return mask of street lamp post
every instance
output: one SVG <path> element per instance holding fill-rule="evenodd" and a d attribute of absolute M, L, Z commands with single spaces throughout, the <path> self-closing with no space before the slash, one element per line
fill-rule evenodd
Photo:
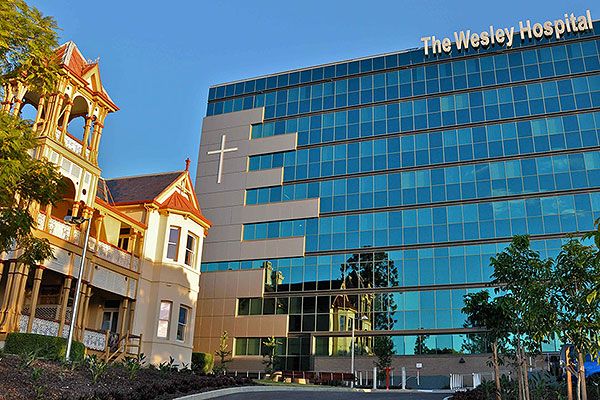
<path fill-rule="evenodd" d="M 72 310 L 71 320 L 67 342 L 67 346 L 65 356 L 65 361 L 70 361 L 70 355 L 72 344 L 75 324 L 77 316 L 80 294 L 82 282 L 82 278 L 86 254 L 88 245 L 90 228 L 89 225 L 90 218 L 67 216 L 64 221 L 72 225 L 80 225 L 87 221 L 89 221 L 87 225 L 84 244 L 79 271 L 78 272 L 75 298 Z"/>
<path fill-rule="evenodd" d="M 353 378 L 351 382 L 351 388 L 355 387 L 354 386 L 354 376 L 355 364 L 354 360 L 355 356 L 355 326 L 356 320 L 359 318 L 352 317 L 352 330 L 351 351 L 351 371 Z M 365 321 L 369 319 L 365 316 L 363 316 L 359 319 L 363 321 Z"/>

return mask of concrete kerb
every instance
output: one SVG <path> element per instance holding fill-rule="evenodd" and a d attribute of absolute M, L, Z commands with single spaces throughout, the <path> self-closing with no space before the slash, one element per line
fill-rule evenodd
<path fill-rule="evenodd" d="M 282 391 L 322 392 L 362 392 L 366 393 L 375 392 L 389 392 L 384 389 L 373 390 L 369 389 L 333 388 L 329 387 L 310 387 L 274 385 L 275 386 L 245 386 L 221 389 L 212 391 L 188 395 L 175 399 L 176 400 L 200 400 L 211 399 L 238 393 L 259 392 Z M 393 390 L 402 393 L 454 393 L 451 391 L 439 390 Z M 444 398 L 444 400 L 451 399 L 452 395 Z"/>
<path fill-rule="evenodd" d="M 282 391 L 296 391 L 311 392 L 320 391 L 343 392 L 348 392 L 352 391 L 361 392 L 371 392 L 371 389 L 353 389 L 347 388 L 307 387 L 275 385 L 273 386 L 245 386 L 221 389 L 212 391 L 188 395 L 175 399 L 176 400 L 200 400 L 216 398 L 223 396 L 240 393 L 257 392 Z"/>

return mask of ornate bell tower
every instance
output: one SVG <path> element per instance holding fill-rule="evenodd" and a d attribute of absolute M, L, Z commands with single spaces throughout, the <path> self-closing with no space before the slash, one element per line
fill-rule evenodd
<path fill-rule="evenodd" d="M 72 182 L 73 215 L 90 212 L 93 205 L 99 176 L 101 171 L 98 167 L 98 150 L 105 119 L 108 114 L 118 109 L 102 86 L 97 62 L 87 61 L 73 42 L 68 42 L 56 49 L 60 75 L 54 91 L 50 93 L 40 93 L 28 89 L 20 80 L 14 80 L 5 87 L 2 111 L 17 115 L 29 104 L 37 110 L 33 126 L 34 131 L 38 133 L 41 140 L 35 155 L 38 158 L 45 157 L 58 166 L 62 174 Z M 78 124 L 80 129 L 74 129 Z M 77 121 L 80 117 L 84 121 Z"/>

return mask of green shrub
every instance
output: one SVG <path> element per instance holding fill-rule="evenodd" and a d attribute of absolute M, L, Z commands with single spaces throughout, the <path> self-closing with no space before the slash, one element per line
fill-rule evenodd
<path fill-rule="evenodd" d="M 65 357 L 67 342 L 65 338 L 35 334 L 21 333 L 9 333 L 7 336 L 4 351 L 11 354 L 21 354 L 33 352 L 39 357 L 55 360 L 59 360 Z M 82 342 L 73 341 L 71 349 L 71 360 L 76 361 L 82 361 L 85 353 L 85 347 Z"/>
<path fill-rule="evenodd" d="M 192 353 L 191 365 L 194 372 L 198 372 L 211 373 L 213 372 L 214 360 L 214 356 L 209 353 L 197 353 Z"/>

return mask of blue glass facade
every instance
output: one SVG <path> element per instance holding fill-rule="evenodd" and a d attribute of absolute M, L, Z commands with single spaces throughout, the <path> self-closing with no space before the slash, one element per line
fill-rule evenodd
<path fill-rule="evenodd" d="M 600 39 L 592 32 L 557 39 L 525 40 L 508 49 L 497 47 L 425 57 L 421 49 L 280 74 L 210 88 L 207 117 L 263 107 L 264 121 L 251 127 L 251 139 L 297 134 L 297 150 L 249 156 L 248 172 L 282 168 L 282 185 L 246 190 L 245 206 L 263 205 L 306 199 L 319 199 L 319 217 L 244 224 L 241 241 L 304 237 L 305 257 L 275 258 L 249 261 L 231 260 L 201 264 L 204 272 L 267 268 L 272 271 L 262 299 L 251 299 L 253 307 L 240 309 L 241 315 L 289 314 L 289 333 L 315 335 L 315 347 L 308 353 L 332 355 L 339 332 L 348 332 L 348 326 L 332 315 L 332 305 L 343 299 L 342 309 L 350 309 L 369 318 L 362 330 L 386 331 L 393 337 L 396 354 L 427 353 L 416 348 L 416 330 L 421 330 L 432 352 L 471 352 L 463 325 L 462 295 L 484 288 L 492 275 L 488 259 L 504 248 L 515 234 L 531 234 L 533 247 L 544 257 L 555 256 L 565 236 L 590 231 L 600 214 Z"/>

